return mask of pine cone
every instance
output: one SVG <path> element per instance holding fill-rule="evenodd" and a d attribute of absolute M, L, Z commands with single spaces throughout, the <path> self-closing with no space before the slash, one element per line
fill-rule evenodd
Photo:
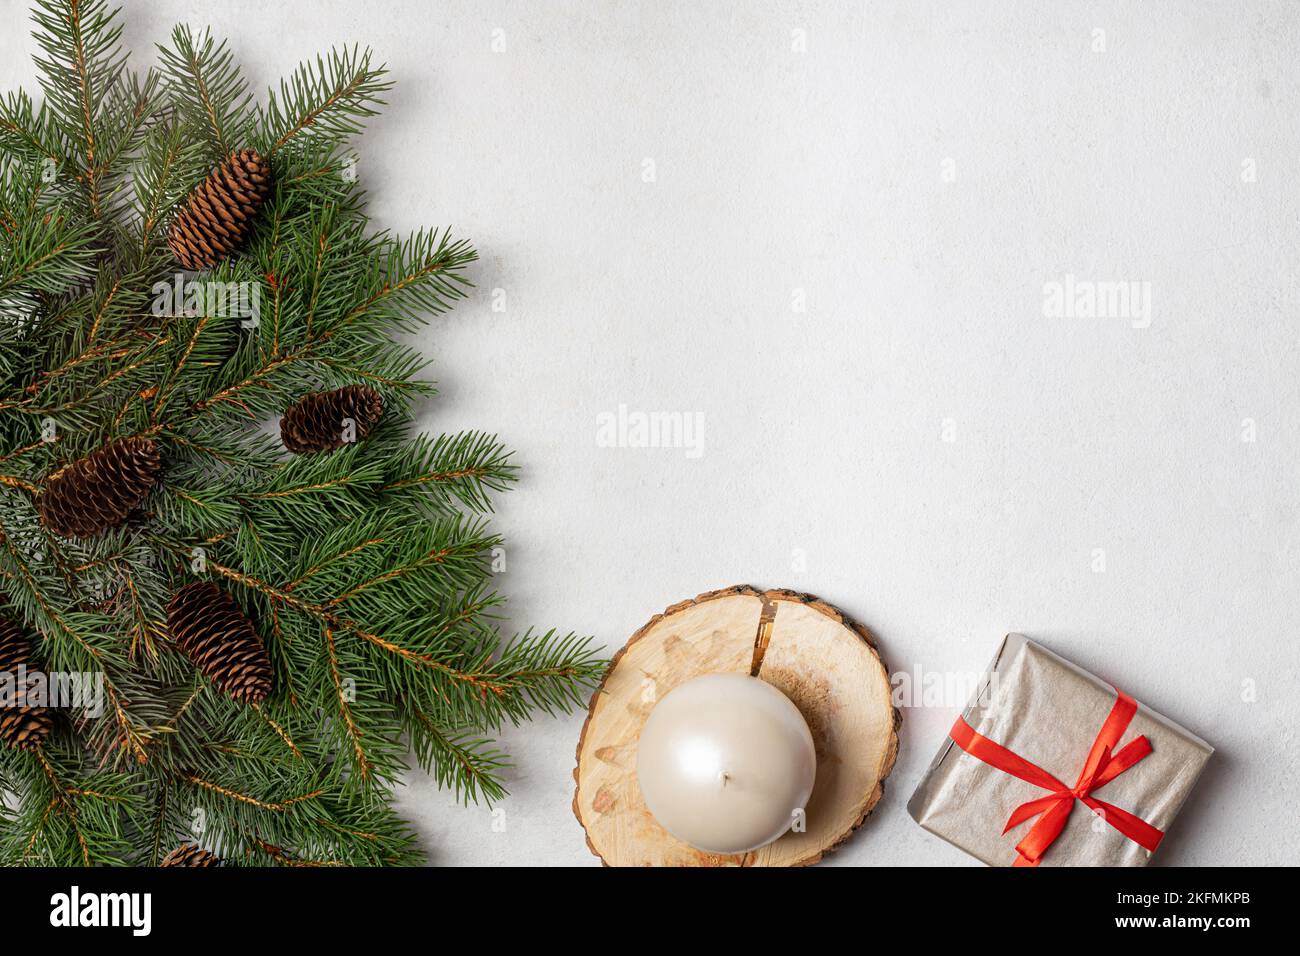
<path fill-rule="evenodd" d="M 272 668 L 268 652 L 252 624 L 228 594 L 212 583 L 196 582 L 180 588 L 168 604 L 167 621 L 169 632 L 176 643 L 202 673 L 234 700 L 255 705 L 266 698 L 272 689 Z"/>
<path fill-rule="evenodd" d="M 310 393 L 286 410 L 281 421 L 281 435 L 284 446 L 292 453 L 301 454 L 335 450 L 348 443 L 344 439 L 345 419 L 354 422 L 354 440 L 363 439 L 380 420 L 384 411 L 383 399 L 375 390 L 365 385 L 350 385 L 331 392 Z"/>
<path fill-rule="evenodd" d="M 184 268 L 196 271 L 214 266 L 229 255 L 247 238 L 257 214 L 271 191 L 271 169 L 269 163 L 256 151 L 246 148 L 230 155 L 226 162 L 212 170 L 205 180 L 190 193 L 188 200 L 169 227 L 168 242 L 176 261 Z"/>
<path fill-rule="evenodd" d="M 0 697 L 0 738 L 13 749 L 34 750 L 44 742 L 53 728 L 54 715 L 48 708 L 26 705 L 28 686 L 18 685 L 18 670 L 21 665 L 32 666 L 31 645 L 12 621 L 0 617 L 0 672 L 11 675 L 12 684 L 6 683 L 14 692 L 11 698 L 6 694 Z M 30 674 L 26 685 L 31 683 L 32 678 Z"/>
<path fill-rule="evenodd" d="M 221 860 L 214 854 L 199 847 L 195 844 L 186 842 L 180 845 L 171 851 L 160 863 L 160 867 L 215 867 L 221 865 Z"/>
<path fill-rule="evenodd" d="M 72 538 L 87 538 L 120 524 L 145 497 L 156 481 L 161 465 L 159 450 L 154 440 L 136 436 L 112 442 L 83 458 L 60 469 L 46 479 L 45 487 L 35 503 L 46 526 L 60 536 Z"/>

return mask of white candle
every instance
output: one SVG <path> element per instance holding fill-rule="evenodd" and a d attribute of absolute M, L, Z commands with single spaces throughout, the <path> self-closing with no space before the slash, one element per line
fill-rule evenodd
<path fill-rule="evenodd" d="M 711 674 L 680 684 L 656 704 L 641 733 L 637 761 L 638 779 L 645 802 L 655 819 L 673 836 L 703 851 L 728 854 L 748 852 L 776 840 L 788 830 L 811 795 L 816 769 L 814 742 L 803 716 L 785 695 L 764 681 L 742 674 Z"/>

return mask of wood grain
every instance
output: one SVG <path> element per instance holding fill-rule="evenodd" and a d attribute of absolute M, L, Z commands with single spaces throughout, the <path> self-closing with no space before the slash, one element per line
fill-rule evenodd
<path fill-rule="evenodd" d="M 888 674 L 868 631 L 816 597 L 787 590 L 762 591 L 743 585 L 707 593 L 670 607 L 638 630 L 616 656 L 592 700 L 577 748 L 576 787 L 573 808 L 592 851 L 608 866 L 800 866 L 815 863 L 850 836 L 879 800 L 897 753 L 899 713 L 891 704 Z M 659 826 L 643 803 L 636 777 L 637 740 L 654 703 L 680 683 L 708 673 L 746 672 L 772 683 L 794 702 L 808 722 L 817 748 L 818 768 L 804 832 L 791 832 L 767 847 L 742 855 L 707 854 L 675 839 Z"/>

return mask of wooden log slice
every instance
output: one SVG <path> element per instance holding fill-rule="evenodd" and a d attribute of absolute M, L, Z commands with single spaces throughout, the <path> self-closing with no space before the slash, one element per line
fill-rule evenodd
<path fill-rule="evenodd" d="M 746 585 L 704 594 L 671 607 L 638 630 L 616 656 L 595 694 L 578 744 L 574 812 L 586 832 L 589 848 L 608 866 L 800 866 L 813 864 L 848 838 L 878 802 L 897 753 L 900 716 L 891 701 L 889 676 L 869 632 L 834 608 L 809 595 L 783 590 L 759 591 Z M 636 776 L 637 748 L 641 730 L 655 702 L 679 684 L 696 677 L 717 672 L 747 673 L 772 683 L 795 703 L 811 728 L 819 763 L 804 832 L 789 832 L 774 843 L 746 854 L 724 855 L 700 851 L 670 836 L 654 819 L 643 802 Z"/>

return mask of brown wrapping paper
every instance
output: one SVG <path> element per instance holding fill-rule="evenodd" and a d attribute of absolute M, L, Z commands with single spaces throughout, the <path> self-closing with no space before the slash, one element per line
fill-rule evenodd
<path fill-rule="evenodd" d="M 1008 635 L 963 717 L 974 730 L 1009 749 L 1070 785 L 1076 780 L 1091 747 L 1117 696 L 1112 686 L 1019 634 Z M 923 827 L 990 865 L 1009 866 L 1018 858 L 1014 847 L 1036 821 L 1025 822 L 1004 835 L 1002 830 L 1013 810 L 1023 803 L 1046 795 L 1046 791 L 977 760 L 947 738 L 908 804 L 909 813 Z M 1138 702 L 1139 707 L 1119 745 L 1145 734 L 1153 752 L 1113 780 L 1094 791 L 1097 798 L 1130 812 L 1166 833 L 1214 749 L 1205 741 Z M 1142 866 L 1152 856 L 1076 800 L 1065 829 L 1042 857 L 1043 866 Z"/>

